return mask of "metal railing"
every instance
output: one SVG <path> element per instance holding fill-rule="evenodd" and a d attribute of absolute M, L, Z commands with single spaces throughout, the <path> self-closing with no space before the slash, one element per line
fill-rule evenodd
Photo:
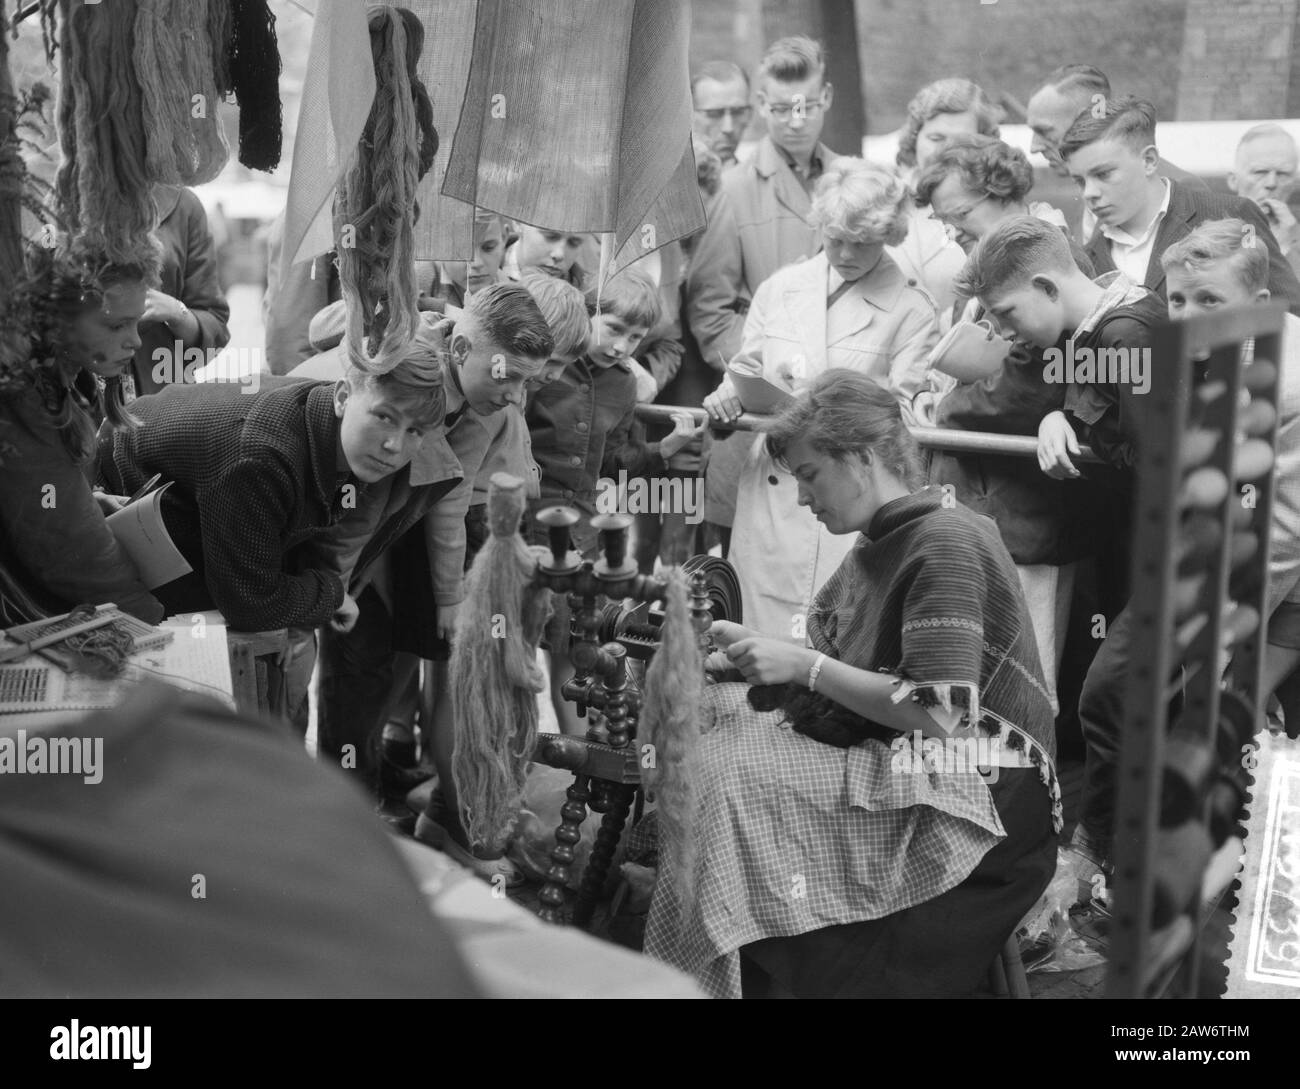
<path fill-rule="evenodd" d="M 910 427 L 910 431 L 921 447 L 957 452 L 1025 457 L 1036 457 L 1037 441 L 1034 437 L 928 427 Z M 637 405 L 636 415 L 643 420 L 670 425 L 673 413 L 686 412 L 693 416 L 697 423 L 710 418 L 703 408 L 650 404 Z M 770 416 L 744 413 L 735 421 L 725 424 L 710 420 L 711 429 L 717 431 L 761 431 L 770 420 Z M 1088 446 L 1081 444 L 1081 454 L 1072 460 L 1088 463 L 1102 462 Z"/>

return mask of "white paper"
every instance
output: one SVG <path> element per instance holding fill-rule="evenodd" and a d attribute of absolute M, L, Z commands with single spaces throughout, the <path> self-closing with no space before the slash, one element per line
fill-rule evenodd
<path fill-rule="evenodd" d="M 162 487 L 109 516 L 106 522 L 119 544 L 135 564 L 146 587 L 153 590 L 193 571 L 192 567 L 176 547 L 163 522 L 161 510 L 161 496 L 171 486 L 170 482 Z"/>

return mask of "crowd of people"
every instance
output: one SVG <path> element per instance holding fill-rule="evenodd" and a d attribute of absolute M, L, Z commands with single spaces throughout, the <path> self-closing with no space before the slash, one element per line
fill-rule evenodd
<path fill-rule="evenodd" d="M 1080 189 L 1083 219 L 1034 198 L 1031 160 L 999 138 L 1000 110 L 974 82 L 946 77 L 919 90 L 909 106 L 895 164 L 873 163 L 820 142 L 834 100 L 821 43 L 797 36 L 773 43 L 752 75 L 729 61 L 705 63 L 692 77 L 695 162 L 708 226 L 599 283 L 599 239 L 559 224 L 535 227 L 478 210 L 471 261 L 439 263 L 421 285 L 422 332 L 388 374 L 372 375 L 350 359 L 334 262 L 289 263 L 273 252 L 265 305 L 267 370 L 257 387 L 167 380 L 168 353 L 219 347 L 229 338 L 199 204 L 187 189 L 160 194 L 162 258 L 89 269 L 45 252 L 21 291 L 36 316 L 30 358 L 48 362 L 6 384 L 0 506 L 7 575 L 47 612 L 110 601 L 143 620 L 216 608 L 235 629 L 287 629 L 289 714 L 305 735 L 314 671 L 318 759 L 341 767 L 389 809 L 419 782 L 435 782 L 412 834 L 507 887 L 523 879 L 500 845 L 470 842 L 453 784 L 447 665 L 469 568 L 487 538 L 487 482 L 502 470 L 526 481 L 525 540 L 547 544 L 537 511 L 558 503 L 578 510 L 573 549 L 596 560 L 595 513 L 609 478 L 704 479 L 704 508 L 637 515 L 634 556 L 645 574 L 711 549 L 737 568 L 744 623 L 716 622 L 700 764 L 694 897 L 661 874 L 646 931 L 646 952 L 691 971 L 716 994 L 954 995 L 968 993 L 1062 866 L 1085 888 L 1110 866 L 1119 739 L 1131 638 L 1126 603 L 1134 476 L 1150 403 L 1132 382 L 1059 380 L 1046 362 L 1062 346 L 1144 352 L 1162 322 L 1273 299 L 1288 303 L 1266 685 L 1276 689 L 1300 662 L 1300 421 L 1300 229 L 1286 199 L 1300 163 L 1284 128 L 1261 124 L 1241 139 L 1222 194 L 1159 156 L 1155 109 L 1083 63 L 1056 69 L 1027 100 L 1034 151 Z M 156 475 L 169 484 L 160 509 L 190 574 L 147 588 L 104 520 Z M 638 403 L 702 409 L 720 426 L 744 412 L 737 372 L 760 375 L 793 397 L 764 433 L 707 429 L 688 411 L 661 425 L 637 420 Z M 961 381 L 932 366 L 941 340 L 983 322 L 1006 338 L 1007 357 L 989 376 Z M 1038 458 L 922 450 L 910 431 L 915 425 L 1037 437 Z M 1063 852 L 1056 737 L 1077 719 L 1086 745 L 1085 788 L 1073 835 Z M 560 599 L 545 642 L 553 708 L 564 732 L 584 735 L 590 725 L 565 698 L 568 608 Z M 905 759 L 956 739 L 994 743 L 976 766 L 917 775 Z M 1106 618 L 1089 651 L 1066 655 L 1072 616 Z M 1103 464 L 1077 459 L 1086 442 Z"/>

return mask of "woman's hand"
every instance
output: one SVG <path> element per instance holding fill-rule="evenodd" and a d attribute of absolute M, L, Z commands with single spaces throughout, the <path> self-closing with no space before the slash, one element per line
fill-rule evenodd
<path fill-rule="evenodd" d="M 170 330 L 184 341 L 189 341 L 197 338 L 200 331 L 199 323 L 183 301 L 156 289 L 148 288 L 146 294 L 146 307 L 140 319 L 140 325 L 162 322 L 167 325 Z"/>
<path fill-rule="evenodd" d="M 749 684 L 757 685 L 777 685 L 806 680 L 810 666 L 816 658 L 816 653 L 807 648 L 795 646 L 780 640 L 758 637 L 749 637 L 733 642 L 726 650 L 727 656 Z"/>
<path fill-rule="evenodd" d="M 732 422 L 742 414 L 743 409 L 729 376 L 724 378 L 716 390 L 704 399 L 703 406 L 712 418 L 721 422 Z"/>
<path fill-rule="evenodd" d="M 758 633 L 735 622 L 719 620 L 712 623 L 708 632 L 717 646 L 725 650 L 735 642 L 743 639 L 758 637 Z"/>
<path fill-rule="evenodd" d="M 1039 424 L 1037 456 L 1040 468 L 1045 474 L 1055 479 L 1077 478 L 1081 475 L 1069 458 L 1069 454 L 1080 455 L 1080 448 L 1077 438 L 1064 413 L 1058 410 L 1050 413 Z"/>
<path fill-rule="evenodd" d="M 124 496 L 113 495 L 102 491 L 94 491 L 93 496 L 105 518 L 124 508 L 128 502 L 128 497 Z"/>
<path fill-rule="evenodd" d="M 672 415 L 674 430 L 660 441 L 660 454 L 667 462 L 681 451 L 689 449 L 694 456 L 695 465 L 673 463 L 672 468 L 689 469 L 699 469 L 699 455 L 707 428 L 707 420 L 703 421 L 697 426 L 693 414 L 686 412 L 677 412 Z"/>

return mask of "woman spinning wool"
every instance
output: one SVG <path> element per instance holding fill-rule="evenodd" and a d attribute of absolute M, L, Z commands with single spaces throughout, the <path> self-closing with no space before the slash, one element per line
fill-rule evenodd
<path fill-rule="evenodd" d="M 829 367 L 849 367 L 888 388 L 909 413 L 912 400 L 924 384 L 929 354 L 938 336 L 933 300 L 902 273 L 884 249 L 901 241 L 906 231 L 905 188 L 891 172 L 858 159 L 838 159 L 817 184 L 811 214 L 822 230 L 824 251 L 806 261 L 782 269 L 759 286 L 746 319 L 739 359 L 759 365 L 770 383 L 798 390 Z M 838 541 L 798 506 L 794 479 L 779 470 L 756 437 L 740 472 L 730 558 L 739 571 L 745 617 L 758 632 L 802 642 L 806 611 L 813 596 L 848 552 L 850 541 Z M 742 411 L 730 376 L 703 403 L 717 420 L 734 419 Z"/>
<path fill-rule="evenodd" d="M 766 453 L 795 474 L 799 500 L 831 534 L 848 535 L 854 546 L 816 598 L 808 622 L 809 647 L 797 647 L 724 621 L 710 629 L 732 665 L 753 688 L 727 682 L 709 687 L 697 768 L 695 897 L 683 903 L 671 873 L 661 871 L 646 930 L 646 951 L 692 973 L 716 995 L 748 995 L 879 997 L 957 996 L 972 991 L 1053 874 L 1060 807 L 1053 762 L 1053 718 L 1024 601 L 1012 562 L 992 522 L 924 487 L 918 452 L 895 398 L 865 376 L 837 368 L 818 376 L 765 437 Z"/>

